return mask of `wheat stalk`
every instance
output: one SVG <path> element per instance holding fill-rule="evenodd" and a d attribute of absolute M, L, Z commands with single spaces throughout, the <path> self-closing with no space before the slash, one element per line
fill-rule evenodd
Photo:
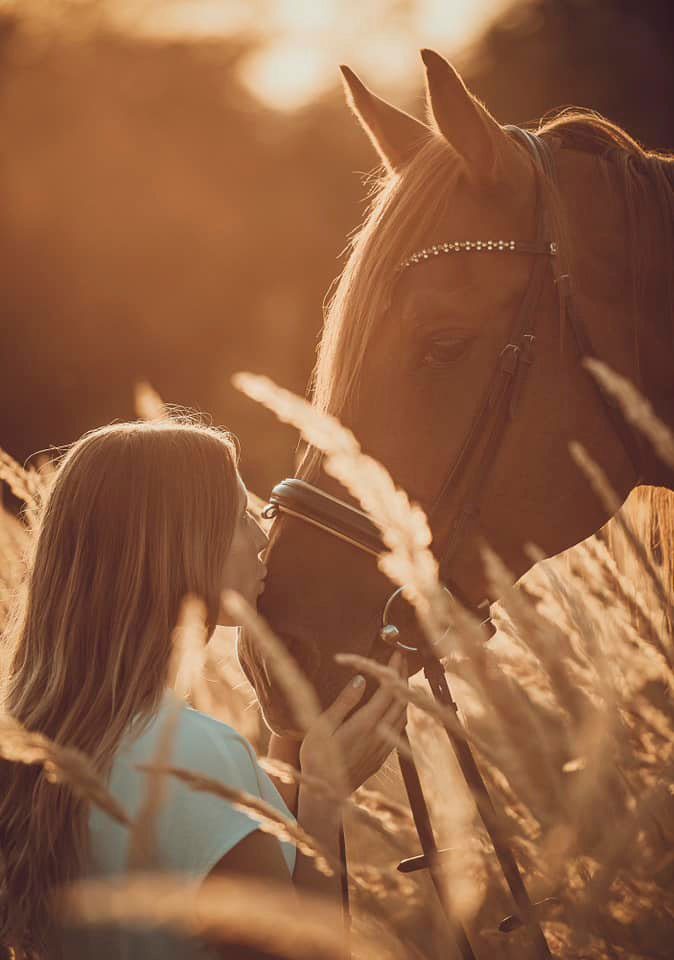
<path fill-rule="evenodd" d="M 299 727 L 299 734 L 303 735 L 320 715 L 321 709 L 319 700 L 315 690 L 296 662 L 260 615 L 249 605 L 241 595 L 231 590 L 225 590 L 222 595 L 222 605 L 233 620 L 247 630 L 273 672 L 275 678 L 290 704 Z"/>
<path fill-rule="evenodd" d="M 182 875 L 148 873 L 108 880 L 101 879 L 81 881 L 57 892 L 54 899 L 56 913 L 66 924 L 89 926 L 119 924 L 148 928 L 164 928 L 224 945 L 230 944 L 233 951 L 237 946 L 270 954 L 309 960 L 321 957 L 327 960 L 344 960 L 345 940 L 338 909 L 315 897 L 305 894 L 302 899 L 303 908 L 298 915 L 298 897 L 292 888 L 288 889 L 243 877 L 211 877 L 198 887 Z M 368 944 L 372 957 L 394 957 L 391 953 L 380 953 L 374 944 Z M 366 948 L 356 933 L 355 942 Z"/>
<path fill-rule="evenodd" d="M 169 686 L 173 688 L 173 694 L 167 697 L 167 707 L 151 763 L 152 770 L 146 778 L 145 792 L 131 831 L 127 861 L 130 869 L 148 869 L 152 866 L 156 847 L 155 825 L 166 794 L 165 778 L 155 770 L 169 764 L 182 711 L 182 701 L 191 696 L 198 704 L 206 709 L 210 706 L 210 696 L 203 675 L 207 635 L 205 603 L 194 595 L 187 595 L 182 601 L 177 623 L 172 634 L 172 649 L 168 672 Z"/>
<path fill-rule="evenodd" d="M 295 844 L 304 855 L 314 859 L 317 870 L 329 877 L 342 868 L 338 861 L 320 847 L 313 838 L 294 822 L 288 819 L 274 807 L 260 798 L 246 792 L 237 790 L 217 780 L 184 768 L 171 766 L 154 766 L 147 764 L 138 764 L 137 768 L 144 771 L 174 777 L 187 785 L 191 790 L 213 794 L 230 803 L 233 807 L 258 821 L 260 830 L 282 840 Z"/>
<path fill-rule="evenodd" d="M 74 748 L 60 745 L 40 733 L 28 731 L 7 713 L 1 713 L 0 718 L 0 757 L 11 762 L 42 765 L 46 779 L 51 782 L 66 785 L 81 798 L 97 806 L 119 823 L 127 827 L 131 825 L 131 820 L 123 808 L 111 794 L 86 755 Z"/>
<path fill-rule="evenodd" d="M 0 479 L 5 481 L 14 495 L 25 503 L 30 517 L 34 517 L 38 512 L 45 493 L 45 483 L 39 472 L 32 467 L 24 468 L 5 451 L 0 448 Z"/>
<path fill-rule="evenodd" d="M 140 419 L 148 421 L 164 421 L 168 416 L 168 411 L 159 393 L 146 381 L 140 381 L 135 384 L 134 395 L 134 407 L 137 415 Z"/>
<path fill-rule="evenodd" d="M 361 786 L 355 791 L 354 795 L 344 801 L 329 782 L 321 778 L 303 773 L 284 761 L 261 756 L 258 761 L 262 769 L 286 783 L 296 784 L 313 792 L 327 801 L 344 807 L 345 813 L 349 812 L 368 822 L 375 821 L 385 829 L 395 833 L 401 830 L 413 830 L 413 824 L 409 810 L 378 791 Z"/>
<path fill-rule="evenodd" d="M 582 362 L 603 389 L 618 402 L 627 420 L 647 438 L 662 461 L 674 470 L 674 434 L 656 415 L 647 399 L 634 387 L 632 383 L 595 358 L 585 357 Z"/>
<path fill-rule="evenodd" d="M 155 865 L 154 861 L 157 849 L 156 840 L 156 822 L 166 794 L 166 780 L 162 772 L 163 767 L 169 763 L 175 739 L 182 705 L 176 697 L 170 697 L 165 717 L 158 734 L 157 744 L 147 774 L 144 796 L 130 832 L 127 859 L 127 870 L 151 869 Z"/>
<path fill-rule="evenodd" d="M 569 446 L 571 456 L 588 479 L 593 489 L 599 498 L 614 515 L 613 518 L 619 526 L 641 568 L 647 575 L 663 608 L 672 614 L 672 606 L 658 573 L 647 554 L 643 544 L 636 535 L 632 526 L 620 510 L 620 501 L 601 468 L 592 459 L 579 443 L 573 442 Z"/>
<path fill-rule="evenodd" d="M 269 757 L 261 757 L 257 759 L 261 768 L 271 775 L 286 783 L 302 786 L 324 799 L 333 803 L 338 806 L 344 803 L 332 784 L 320 777 L 304 773 L 285 761 Z"/>

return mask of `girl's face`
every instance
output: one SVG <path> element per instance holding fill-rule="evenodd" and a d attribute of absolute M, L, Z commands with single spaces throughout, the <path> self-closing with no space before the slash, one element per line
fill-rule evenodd
<path fill-rule="evenodd" d="M 247 508 L 247 490 L 239 477 L 238 489 L 239 493 L 238 508 L 231 548 L 225 564 L 222 583 L 222 588 L 236 590 L 251 606 L 256 607 L 258 598 L 263 590 L 267 569 L 260 555 L 268 544 L 267 536 Z M 218 621 L 221 626 L 236 626 L 222 609 Z"/>

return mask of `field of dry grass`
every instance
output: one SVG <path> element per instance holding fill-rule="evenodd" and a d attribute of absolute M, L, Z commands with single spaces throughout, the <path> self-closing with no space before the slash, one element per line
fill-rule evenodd
<path fill-rule="evenodd" d="M 395 581 L 415 583 L 414 602 L 428 632 L 438 631 L 445 617 L 452 622 L 451 642 L 443 641 L 444 664 L 468 736 L 496 802 L 533 899 L 555 898 L 542 909 L 540 918 L 554 954 L 562 959 L 668 960 L 672 955 L 674 936 L 673 644 L 672 640 L 674 496 L 662 489 L 638 488 L 603 531 L 563 555 L 538 563 L 516 588 L 497 557 L 486 552 L 484 560 L 501 601 L 493 608 L 498 633 L 485 644 L 470 617 L 440 601 L 422 517 L 407 508 L 377 464 L 364 462 L 356 443 L 349 448 L 337 425 L 317 422 L 299 402 L 249 381 L 245 385 L 328 453 L 329 466 L 388 533 L 386 571 Z M 404 876 L 394 869 L 399 859 L 419 852 L 394 753 L 385 766 L 344 808 L 350 865 L 355 957 L 415 957 L 431 960 L 453 956 L 444 916 L 427 875 Z M 466 925 L 478 957 L 513 960 L 533 956 L 526 928 L 501 934 L 497 923 L 513 910 L 489 844 L 421 676 L 411 682 L 408 729 L 440 845 L 446 848 L 446 897 L 452 913 Z M 319 906 L 300 917 L 263 891 L 270 922 L 261 930 L 245 911 L 221 907 L 228 897 L 209 896 L 197 906 L 171 879 L 140 876 L 127 891 L 84 890 L 67 897 L 66 910 L 91 922 L 147 913 L 156 922 L 223 940 L 249 922 L 253 945 L 289 957 L 340 955 Z M 251 691 L 235 661 L 232 632 L 219 628 L 204 652 L 199 643 L 199 624 L 184 625 L 180 650 L 186 662 L 180 688 L 193 704 L 235 726 L 264 755 L 267 736 Z M 19 583 L 44 478 L 2 458 L 0 476 L 28 506 L 22 521 L 3 510 L 0 525 L 0 623 Z M 5 716 L 0 723 L 0 754 L 17 762 L 41 763 L 49 779 L 69 782 L 93 803 L 110 804 L 105 788 L 83 758 L 19 729 Z M 260 808 L 252 811 L 271 832 L 289 829 Z M 251 799 L 223 794 L 250 809 Z M 294 837 L 310 849 L 312 838 Z"/>

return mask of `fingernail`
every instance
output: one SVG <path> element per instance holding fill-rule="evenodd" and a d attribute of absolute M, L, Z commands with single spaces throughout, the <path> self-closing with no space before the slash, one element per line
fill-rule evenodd
<path fill-rule="evenodd" d="M 365 684 L 365 678 L 361 675 L 356 675 L 351 682 L 352 687 L 357 689 L 361 687 Z"/>

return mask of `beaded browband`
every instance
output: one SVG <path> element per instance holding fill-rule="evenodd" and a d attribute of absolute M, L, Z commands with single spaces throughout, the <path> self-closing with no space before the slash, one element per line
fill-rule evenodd
<path fill-rule="evenodd" d="M 413 253 L 399 265 L 399 270 L 403 270 L 410 266 L 437 255 L 474 251 L 481 252 L 485 251 L 555 256 L 557 252 L 557 242 L 534 242 L 510 240 L 454 241 L 439 243 Z"/>

